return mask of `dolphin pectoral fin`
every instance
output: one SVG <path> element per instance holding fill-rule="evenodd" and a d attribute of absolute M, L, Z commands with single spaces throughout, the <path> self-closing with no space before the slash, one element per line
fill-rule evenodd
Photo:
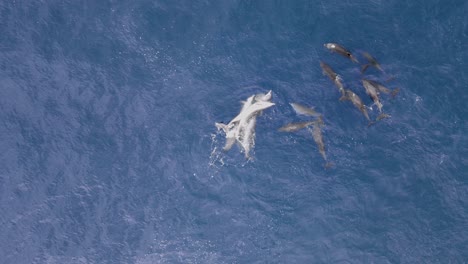
<path fill-rule="evenodd" d="M 367 65 L 363 65 L 361 69 L 361 73 L 363 73 L 367 70 L 370 65 L 371 64 L 365 64 Z"/>

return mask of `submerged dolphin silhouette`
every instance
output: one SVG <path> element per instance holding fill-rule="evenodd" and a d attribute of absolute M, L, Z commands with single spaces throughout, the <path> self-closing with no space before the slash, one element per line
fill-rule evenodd
<path fill-rule="evenodd" d="M 384 72 L 381 66 L 374 57 L 367 52 L 362 52 L 362 55 L 367 59 L 369 63 L 362 66 L 361 73 L 364 73 L 367 69 L 368 67 L 372 66 L 381 71 L 382 72 Z"/>

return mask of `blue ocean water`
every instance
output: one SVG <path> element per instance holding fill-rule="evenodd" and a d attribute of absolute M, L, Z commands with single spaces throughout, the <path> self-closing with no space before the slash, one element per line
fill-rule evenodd
<path fill-rule="evenodd" d="M 188 1 L 78 1 L 3 1 L 0 5 L 0 188 L 0 263 L 466 263 L 468 259 L 468 130 L 467 123 L 468 2 L 459 0 L 373 1 Z M 363 59 L 359 52 L 367 51 L 378 59 L 386 73 L 370 68 L 364 76 L 383 82 L 390 88 L 401 88 L 395 99 L 382 93 L 384 109 L 391 117 L 368 128 L 366 118 L 349 102 L 339 102 L 339 92 L 321 71 L 318 61 L 325 61 L 343 76 L 344 83 L 371 106 L 371 101 L 362 89 L 359 66 L 322 47 L 327 42 L 339 42 Z M 214 122 L 228 122 L 239 112 L 241 99 L 272 89 L 274 106 L 258 117 L 253 161 L 246 161 L 237 146 L 223 153 L 224 135 L 216 130 Z M 276 130 L 285 123 L 308 120 L 295 114 L 290 105 L 291 101 L 314 107 L 324 118 L 323 136 L 328 158 L 335 165 L 327 170 L 309 132 L 281 133 Z M 378 113 L 374 108 L 369 114 L 375 119 Z"/>

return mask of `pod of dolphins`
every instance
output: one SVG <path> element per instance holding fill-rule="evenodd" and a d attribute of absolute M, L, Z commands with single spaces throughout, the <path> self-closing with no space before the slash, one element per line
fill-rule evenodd
<path fill-rule="evenodd" d="M 378 109 L 380 114 L 375 121 L 371 121 L 367 111 L 367 107 L 356 93 L 349 89 L 345 89 L 343 83 L 341 76 L 334 71 L 329 65 L 321 61 L 320 64 L 324 75 L 328 76 L 338 88 L 341 94 L 340 101 L 344 101 L 349 100 L 365 117 L 369 122 L 369 126 L 382 119 L 390 117 L 390 116 L 382 111 L 383 105 L 379 97 L 380 93 L 391 94 L 393 98 L 399 91 L 398 87 L 392 91 L 387 88 L 382 84 L 374 80 L 362 78 L 362 83 L 366 93 L 371 98 Z M 342 46 L 336 43 L 327 43 L 323 46 L 333 53 L 339 54 L 349 59 L 355 63 L 359 63 L 352 53 Z M 368 63 L 362 66 L 361 71 L 362 74 L 371 66 L 382 72 L 384 72 L 381 66 L 375 58 L 367 52 L 362 52 L 363 57 L 367 59 Z"/>
<path fill-rule="evenodd" d="M 243 102 L 239 114 L 235 117 L 227 124 L 219 123 L 214 123 L 218 130 L 222 130 L 225 134 L 226 138 L 226 142 L 223 151 L 229 151 L 236 141 L 244 154 L 245 158 L 251 159 L 250 152 L 253 148 L 255 144 L 255 136 L 256 118 L 265 110 L 275 105 L 271 102 L 272 94 L 271 89 L 268 93 L 252 95 Z M 372 122 L 367 111 L 368 107 L 363 102 L 359 96 L 350 89 L 344 86 L 342 77 L 333 70 L 327 63 L 320 61 L 320 66 L 323 72 L 333 83 L 341 94 L 340 101 L 350 101 L 364 116 L 369 121 L 369 126 L 382 119 L 391 117 L 382 111 L 383 105 L 380 98 L 380 93 L 391 94 L 392 98 L 399 92 L 398 88 L 391 90 L 385 87 L 383 84 L 371 79 L 362 78 L 362 85 L 366 93 L 372 100 L 379 112 L 379 116 Z M 304 129 L 308 129 L 317 145 L 319 152 L 326 163 L 325 168 L 331 167 L 332 163 L 327 160 L 322 134 L 321 128 L 324 124 L 322 115 L 315 111 L 313 107 L 309 107 L 296 103 L 289 103 L 297 115 L 302 115 L 316 118 L 310 121 L 290 123 L 279 128 L 278 131 L 285 132 L 293 132 Z M 355 63 L 359 63 L 355 56 L 348 50 L 342 46 L 336 43 L 327 43 L 323 46 L 332 52 L 340 55 L 350 60 Z M 367 52 L 362 52 L 363 57 L 369 62 L 361 67 L 362 75 L 369 67 L 373 67 L 379 71 L 384 72 L 381 66 L 375 58 Z"/>

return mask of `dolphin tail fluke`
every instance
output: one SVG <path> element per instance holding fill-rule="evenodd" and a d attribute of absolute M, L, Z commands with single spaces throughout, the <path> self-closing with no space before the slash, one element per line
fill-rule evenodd
<path fill-rule="evenodd" d="M 328 169 L 333 167 L 334 165 L 334 163 L 332 162 L 326 162 L 326 164 L 324 166 L 325 169 Z"/>
<path fill-rule="evenodd" d="M 400 89 L 401 88 L 396 88 L 391 91 L 391 95 L 392 99 L 396 97 L 395 96 L 399 93 Z"/>

